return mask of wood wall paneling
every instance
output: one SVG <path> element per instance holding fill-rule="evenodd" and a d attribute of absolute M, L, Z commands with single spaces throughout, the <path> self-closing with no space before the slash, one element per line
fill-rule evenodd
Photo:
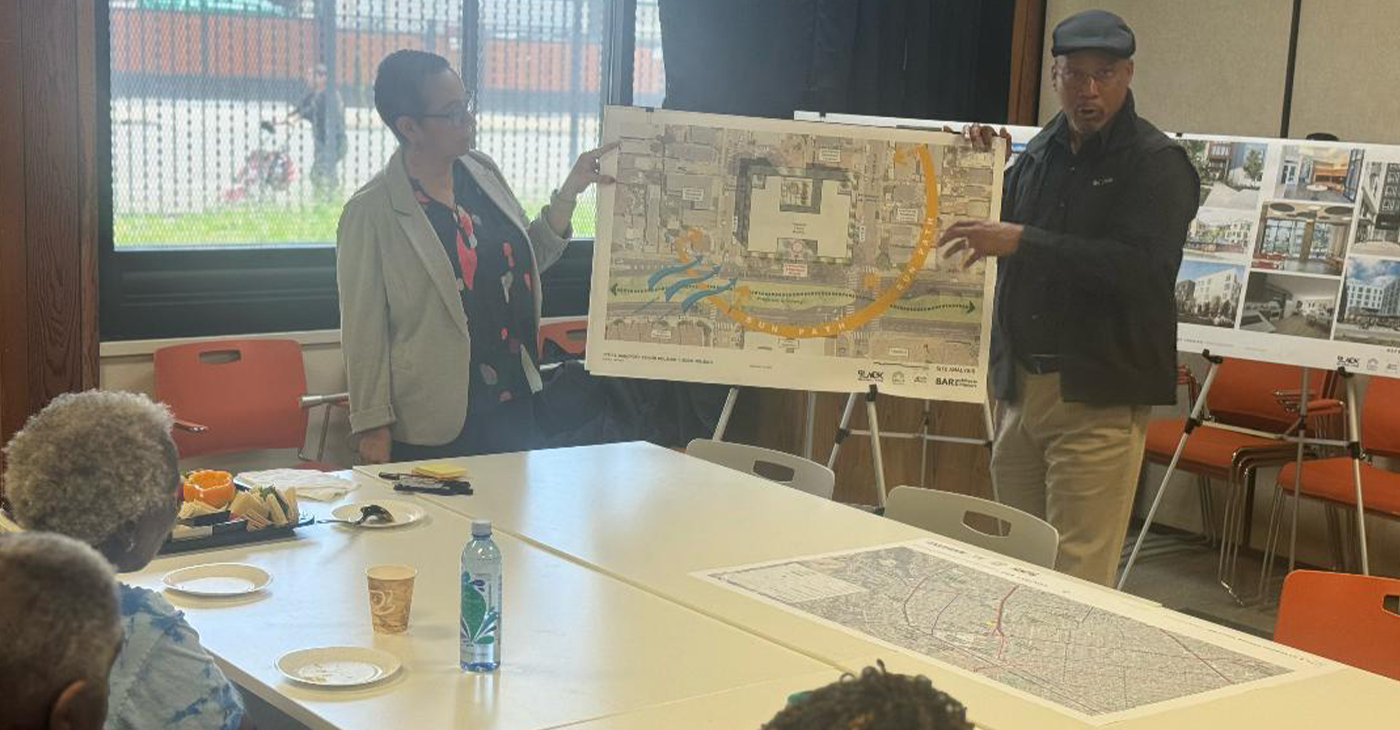
<path fill-rule="evenodd" d="M 0 135 L 0 432 L 5 438 L 20 427 L 29 408 L 26 317 L 27 283 L 24 164 L 25 155 L 22 75 L 9 71 L 0 76 L 0 128 L 7 131 Z M 21 67 L 21 32 L 19 3 L 0 1 L 0 69 L 14 70 Z"/>
<path fill-rule="evenodd" d="M 94 41 L 95 5 L 85 0 L 13 0 L 0 5 L 0 56 L 7 71 L 0 80 L 0 98 L 6 98 L 0 116 L 6 132 L 0 140 L 0 375 L 0 441 L 6 440 L 30 415 L 60 393 L 96 386 L 98 357 L 96 317 L 97 164 L 95 142 L 97 94 Z"/>
<path fill-rule="evenodd" d="M 82 91 L 77 65 L 79 31 L 77 2 L 30 2 L 22 3 L 24 109 L 27 151 L 24 170 L 26 185 L 25 209 L 28 257 L 30 375 L 32 386 L 30 406 L 36 408 L 55 394 L 84 386 L 84 372 L 95 372 L 95 365 L 85 367 L 82 328 L 83 287 L 87 282 L 83 270 L 82 235 L 95 232 L 95 224 L 82 219 L 95 211 L 82 178 L 84 149 L 79 97 Z"/>
<path fill-rule="evenodd" d="M 96 2 L 74 2 L 76 39 L 75 44 L 75 105 L 77 134 L 77 182 L 79 201 L 75 208 L 78 215 L 78 237 L 73 243 L 77 250 L 76 270 L 77 292 L 80 297 L 77 330 L 69 335 L 76 338 L 78 350 L 78 372 L 70 376 L 69 381 L 76 377 L 79 388 L 98 387 L 100 351 L 98 317 L 98 269 L 99 209 L 101 198 L 99 193 L 97 112 L 99 102 L 97 83 Z"/>
<path fill-rule="evenodd" d="M 1010 85 L 1007 112 L 1007 123 L 1019 125 L 1036 125 L 1040 86 L 1046 0 L 1016 0 L 1012 31 Z"/>

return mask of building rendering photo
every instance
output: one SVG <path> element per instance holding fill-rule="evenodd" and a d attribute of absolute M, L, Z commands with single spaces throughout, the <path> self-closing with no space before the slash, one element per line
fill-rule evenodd
<path fill-rule="evenodd" d="M 1335 314 L 1339 287 L 1338 280 L 1329 278 L 1255 271 L 1250 273 L 1245 290 L 1245 302 L 1238 328 L 1242 330 L 1324 339 L 1330 338 L 1332 321 Z"/>
<path fill-rule="evenodd" d="M 1335 335 L 1337 339 L 1372 344 L 1394 346 L 1400 343 L 1400 261 L 1360 257 L 1353 257 L 1350 261 L 1341 299 L 1342 308 L 1338 318 Z"/>
<path fill-rule="evenodd" d="M 1285 146 L 1280 160 L 1275 197 L 1293 200 L 1344 203 L 1355 202 L 1360 182 L 1363 150 L 1321 146 Z"/>
<path fill-rule="evenodd" d="M 1257 269 L 1269 269 L 1338 276 L 1342 273 L 1353 212 L 1353 207 L 1341 205 L 1309 204 L 1274 201 L 1265 204 L 1260 214 L 1252 265 Z"/>
<path fill-rule="evenodd" d="M 1254 215 L 1251 210 L 1224 208 L 1201 208 L 1188 231 L 1185 248 L 1188 255 L 1214 259 L 1242 259 L 1248 256 L 1251 240 L 1251 232 Z"/>
<path fill-rule="evenodd" d="M 1182 139 L 1180 143 L 1198 172 L 1201 185 L 1201 205 L 1205 207 L 1253 209 L 1257 202 L 1262 179 L 1267 147 L 1263 143 L 1210 139 Z"/>
<path fill-rule="evenodd" d="M 1223 327 L 1233 327 L 1245 275 L 1245 266 L 1187 259 L 1183 262 L 1179 270 L 1175 290 L 1178 322 Z"/>
<path fill-rule="evenodd" d="M 1367 162 L 1361 184 L 1356 238 L 1350 249 L 1353 254 L 1400 256 L 1400 162 Z"/>

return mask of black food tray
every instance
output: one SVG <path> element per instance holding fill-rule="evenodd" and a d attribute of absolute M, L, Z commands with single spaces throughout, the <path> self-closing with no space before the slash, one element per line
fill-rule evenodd
<path fill-rule="evenodd" d="M 246 529 L 246 522 L 240 519 L 213 525 L 204 526 L 209 533 L 200 537 L 191 537 L 177 540 L 168 538 L 160 550 L 159 555 L 169 555 L 198 550 L 227 547 L 290 538 L 297 528 L 314 523 L 314 518 L 303 517 L 298 523 L 282 526 L 251 530 Z"/>

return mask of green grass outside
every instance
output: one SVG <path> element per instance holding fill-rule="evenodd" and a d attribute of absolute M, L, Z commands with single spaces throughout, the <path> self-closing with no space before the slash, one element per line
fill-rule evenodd
<path fill-rule="evenodd" d="M 272 204 L 231 206 L 222 210 L 174 215 L 144 214 L 119 214 L 114 217 L 114 238 L 116 247 L 183 246 L 222 246 L 245 245 L 268 246 L 315 243 L 333 243 L 342 205 L 326 203 L 303 206 L 285 206 Z M 595 230 L 595 203 L 592 195 L 580 201 L 573 218 L 575 237 L 593 237 Z M 537 214 L 546 201 L 523 201 L 527 213 Z"/>

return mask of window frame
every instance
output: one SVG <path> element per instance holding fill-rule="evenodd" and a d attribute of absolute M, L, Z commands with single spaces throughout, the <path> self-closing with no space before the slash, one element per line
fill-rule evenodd
<path fill-rule="evenodd" d="M 96 0 L 94 29 L 97 64 L 96 134 L 98 150 L 98 218 L 99 338 L 101 342 L 333 330 L 340 327 L 334 245 L 201 248 L 159 247 L 117 250 L 114 233 L 111 101 L 110 0 Z M 636 0 L 606 0 L 605 15 L 611 25 L 605 32 L 600 105 L 631 104 Z M 480 0 L 463 0 L 458 68 L 472 89 L 480 81 Z"/>

